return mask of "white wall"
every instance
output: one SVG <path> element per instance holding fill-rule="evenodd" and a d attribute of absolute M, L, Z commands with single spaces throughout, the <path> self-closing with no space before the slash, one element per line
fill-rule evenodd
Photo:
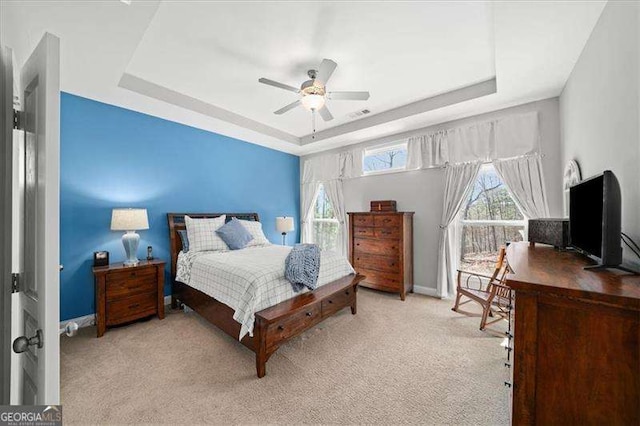
<path fill-rule="evenodd" d="M 399 211 L 415 211 L 414 222 L 414 285 L 429 288 L 435 292 L 436 284 L 439 227 L 442 211 L 444 184 L 444 169 L 427 169 L 421 170 L 362 177 L 344 181 L 344 192 L 347 211 L 368 211 L 370 200 L 397 200 Z M 552 216 L 560 216 L 562 212 L 562 186 L 560 152 L 559 106 L 557 98 L 553 98 L 476 116 L 418 130 L 412 133 L 419 134 L 446 128 L 452 128 L 468 123 L 487 121 L 510 115 L 534 111 L 539 111 L 541 147 L 550 211 Z M 382 142 L 378 140 L 363 143 L 358 146 L 369 146 Z M 302 157 L 303 161 L 315 155 Z M 328 152 L 324 152 L 317 155 L 323 155 Z M 409 135 L 403 134 L 404 139 Z"/>
<path fill-rule="evenodd" d="M 622 193 L 622 229 L 640 243 L 640 73 L 638 63 L 640 44 L 639 38 L 640 10 L 637 2 L 609 2 L 605 8 L 567 82 L 560 99 L 563 164 L 572 159 L 576 159 L 580 166 L 583 177 L 589 177 L 608 169 L 613 171 L 620 182 Z M 625 246 L 625 262 L 636 261 L 633 255 Z"/>

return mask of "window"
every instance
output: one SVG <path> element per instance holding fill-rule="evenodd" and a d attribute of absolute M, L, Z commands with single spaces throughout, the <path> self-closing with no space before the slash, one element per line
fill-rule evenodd
<path fill-rule="evenodd" d="M 365 150 L 363 160 L 363 168 L 364 174 L 372 174 L 392 171 L 403 170 L 406 168 L 407 154 L 407 143 L 402 143 L 400 144 L 389 145 L 370 148 Z"/>
<path fill-rule="evenodd" d="M 483 165 L 479 172 L 472 191 L 466 203 L 462 207 L 460 214 L 461 235 L 459 268 L 465 270 L 486 273 L 493 272 L 498 255 L 499 248 L 507 242 L 521 241 L 525 239 L 526 222 L 522 213 L 510 195 L 506 186 L 502 181 L 492 165 Z"/>
<path fill-rule="evenodd" d="M 339 222 L 335 216 L 334 211 L 323 185 L 320 185 L 315 202 L 312 220 L 312 242 L 316 243 L 324 250 L 332 250 L 334 251 L 338 249 L 338 244 Z"/>

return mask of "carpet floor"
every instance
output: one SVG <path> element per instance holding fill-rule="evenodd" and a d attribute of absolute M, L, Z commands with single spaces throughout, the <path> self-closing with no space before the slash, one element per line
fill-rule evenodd
<path fill-rule="evenodd" d="M 346 309 L 280 348 L 267 362 L 267 376 L 261 379 L 256 378 L 254 354 L 194 313 L 170 312 L 162 322 L 156 318 L 108 331 L 101 339 L 95 338 L 95 327 L 82 328 L 76 337 L 61 339 L 61 394 L 65 423 L 74 424 L 310 424 L 508 424 L 508 392 L 503 384 L 507 374 L 504 367 L 505 354 L 501 339 L 478 330 L 479 318 L 460 315 L 449 310 L 453 303 L 410 293 L 404 303 L 393 295 L 361 289 L 357 316 Z"/>

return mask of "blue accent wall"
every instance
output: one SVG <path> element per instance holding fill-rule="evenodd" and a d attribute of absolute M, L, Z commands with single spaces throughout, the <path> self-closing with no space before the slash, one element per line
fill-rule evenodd
<path fill-rule="evenodd" d="M 61 99 L 60 238 L 62 263 L 60 309 L 62 320 L 95 313 L 93 276 L 91 271 L 94 251 L 109 250 L 111 262 L 122 261 L 125 255 L 121 240 L 122 232 L 110 231 L 111 209 L 118 207 L 138 207 L 148 209 L 150 230 L 138 231 L 141 237 L 138 258 L 146 258 L 146 246 L 153 246 L 154 257 L 167 261 L 165 295 L 170 294 L 168 212 L 258 212 L 266 235 L 275 244 L 282 240 L 275 228 L 275 217 L 292 215 L 299 224 L 299 157 L 253 144 L 62 92 Z M 290 244 L 299 240 L 298 230 L 287 237 Z"/>

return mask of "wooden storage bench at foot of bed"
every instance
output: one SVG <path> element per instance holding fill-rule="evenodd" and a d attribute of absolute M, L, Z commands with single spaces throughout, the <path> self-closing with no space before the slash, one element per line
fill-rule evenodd
<path fill-rule="evenodd" d="M 357 312 L 357 285 L 365 278 L 361 275 L 349 275 L 325 285 L 311 292 L 307 292 L 256 313 L 253 333 L 254 337 L 246 336 L 240 342 L 256 353 L 256 368 L 259 379 L 266 374 L 266 363 L 270 356 L 283 344 L 346 307 L 350 307 L 353 315 Z M 175 281 L 173 285 L 172 306 L 176 307 L 183 303 L 232 337 L 237 339 L 242 325 L 233 319 L 233 309 L 200 291 L 180 282 Z"/>

